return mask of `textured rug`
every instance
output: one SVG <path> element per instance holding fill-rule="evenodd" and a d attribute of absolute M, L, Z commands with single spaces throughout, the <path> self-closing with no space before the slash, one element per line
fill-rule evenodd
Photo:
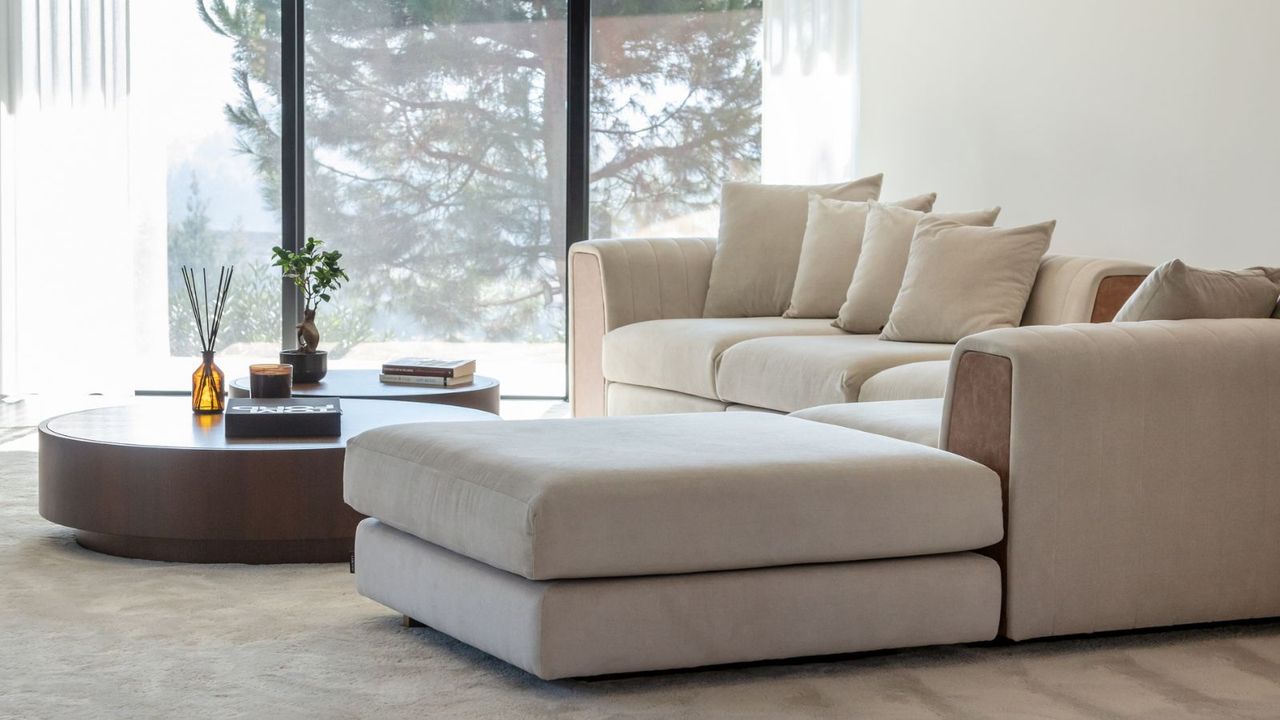
<path fill-rule="evenodd" d="M 587 681 L 545 683 L 429 629 L 401 629 L 398 615 L 356 595 L 345 566 L 203 566 L 131 561 L 94 554 L 75 545 L 69 530 L 46 523 L 36 513 L 35 454 L 0 451 L 0 718 L 695 718 L 1280 718 L 1280 623 L 1233 624 L 1171 631 L 1006 645 L 950 647 Z"/>

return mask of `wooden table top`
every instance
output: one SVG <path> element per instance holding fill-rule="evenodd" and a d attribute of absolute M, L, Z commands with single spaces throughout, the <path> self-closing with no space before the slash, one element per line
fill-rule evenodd
<path fill-rule="evenodd" d="M 134 405 L 91 409 L 51 418 L 40 424 L 40 432 L 89 443 L 98 443 L 149 448 L 237 451 L 324 450 L 344 448 L 351 437 L 374 428 L 407 423 L 498 420 L 496 415 L 478 410 L 448 405 L 349 399 L 341 400 L 343 434 L 338 437 L 302 438 L 226 438 L 222 427 L 223 415 L 196 415 L 191 412 L 189 398 L 158 398 Z"/>
<path fill-rule="evenodd" d="M 433 397 L 487 392 L 498 387 L 499 382 L 491 377 L 476 376 L 473 383 L 452 387 L 439 387 L 382 383 L 379 379 L 379 370 L 339 369 L 329 371 L 321 383 L 295 384 L 292 391 L 293 396 L 315 398 L 335 397 L 359 399 L 418 399 L 429 403 Z M 234 379 L 231 383 L 232 388 L 247 397 L 250 389 L 248 376 Z"/>

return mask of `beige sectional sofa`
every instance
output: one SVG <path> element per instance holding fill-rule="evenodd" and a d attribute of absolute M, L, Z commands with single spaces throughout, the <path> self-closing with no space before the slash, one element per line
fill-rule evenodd
<path fill-rule="evenodd" d="M 875 335 L 854 335 L 832 327 L 830 319 L 795 319 L 778 317 L 702 318 L 715 246 L 713 238 L 595 240 L 574 245 L 570 256 L 571 398 L 575 417 L 737 410 L 794 411 L 823 404 L 878 400 L 942 397 L 952 345 L 882 341 Z M 1023 325 L 1046 325 L 1109 320 L 1152 267 L 1125 261 L 1049 255 L 1043 261 L 1023 319 Z"/>

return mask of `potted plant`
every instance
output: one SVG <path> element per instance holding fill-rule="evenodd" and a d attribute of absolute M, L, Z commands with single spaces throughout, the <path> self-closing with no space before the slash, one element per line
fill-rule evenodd
<path fill-rule="evenodd" d="M 298 348 L 293 351 L 281 351 L 280 362 L 293 365 L 294 383 L 317 383 L 327 374 L 327 352 L 319 350 L 320 334 L 314 320 L 319 303 L 331 301 L 333 292 L 349 279 L 339 263 L 343 253 L 336 251 L 321 251 L 322 242 L 310 236 L 297 253 L 280 247 L 273 248 L 274 266 L 282 269 L 283 278 L 291 279 L 303 297 L 303 320 L 297 327 Z"/>

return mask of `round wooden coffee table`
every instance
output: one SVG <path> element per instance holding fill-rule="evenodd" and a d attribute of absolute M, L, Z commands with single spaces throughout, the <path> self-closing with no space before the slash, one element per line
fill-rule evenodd
<path fill-rule="evenodd" d="M 345 369 L 341 370 L 330 370 L 322 382 L 309 384 L 297 384 L 293 386 L 293 395 L 297 397 L 379 400 L 391 400 L 441 404 L 472 408 L 493 413 L 499 413 L 500 393 L 499 382 L 493 378 L 476 376 L 473 383 L 452 387 L 437 387 L 381 383 L 378 370 Z M 232 381 L 229 386 L 230 397 L 250 398 L 249 377 L 241 377 Z"/>
<path fill-rule="evenodd" d="M 478 410 L 442 405 L 342 399 L 342 436 L 333 438 L 229 439 L 224 436 L 221 416 L 194 416 L 188 398 L 163 398 L 129 406 L 87 410 L 49 419 L 39 426 L 39 512 L 47 520 L 76 529 L 77 542 L 90 550 L 127 557 L 184 562 L 286 563 L 347 561 L 352 551 L 356 524 L 363 518 L 343 502 L 342 471 L 347 439 L 372 428 L 405 423 L 494 420 L 497 416 Z"/>

